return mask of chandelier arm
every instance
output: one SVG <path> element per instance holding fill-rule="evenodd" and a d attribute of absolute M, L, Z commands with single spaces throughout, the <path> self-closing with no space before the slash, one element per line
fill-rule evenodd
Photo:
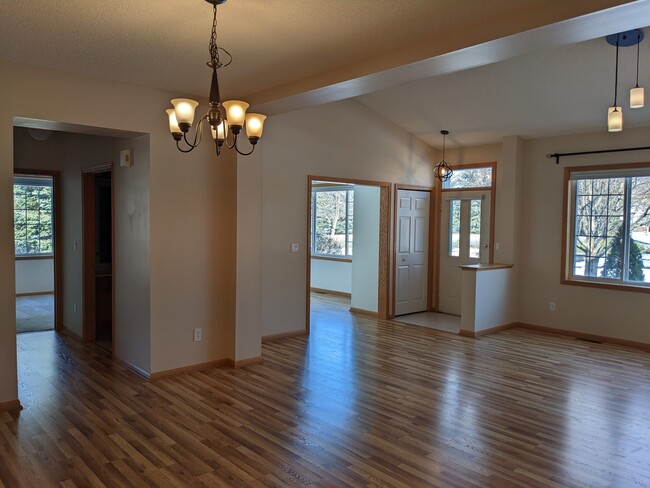
<path fill-rule="evenodd" d="M 236 148 L 237 142 L 237 134 L 232 134 L 233 141 L 232 144 L 228 142 L 227 135 L 226 136 L 225 140 L 225 144 L 228 149 L 231 149 Z"/>
<path fill-rule="evenodd" d="M 183 153 L 188 153 L 195 149 L 196 146 L 189 146 L 189 149 L 184 149 L 180 147 L 180 141 L 177 140 L 176 143 L 177 149 Z"/>
<path fill-rule="evenodd" d="M 255 147 L 257 146 L 253 145 L 251 150 L 248 152 L 247 153 L 243 152 L 235 145 L 234 148 L 237 152 L 238 153 L 243 156 L 247 156 L 253 153 L 255 149 Z"/>
<path fill-rule="evenodd" d="M 202 137 L 202 128 L 203 124 L 207 117 L 207 115 L 201 118 L 196 127 L 194 136 L 194 140 L 195 141 L 191 142 L 187 140 L 187 133 L 183 133 L 183 138 L 186 144 L 192 148 L 196 147 L 201 143 Z"/>

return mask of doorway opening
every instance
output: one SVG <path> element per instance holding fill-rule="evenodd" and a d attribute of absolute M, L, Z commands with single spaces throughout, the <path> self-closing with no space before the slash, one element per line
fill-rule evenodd
<path fill-rule="evenodd" d="M 56 171 L 15 169 L 14 178 L 14 237 L 16 284 L 16 332 L 21 333 L 60 329 L 62 320 L 60 262 L 59 229 L 61 225 L 60 218 L 60 173 Z"/>
<path fill-rule="evenodd" d="M 437 311 L 449 315 L 461 317 L 461 266 L 473 264 L 492 264 L 494 259 L 494 225 L 496 194 L 496 162 L 465 165 L 454 169 L 451 179 L 443 183 L 439 200 L 440 217 L 439 222 L 439 233 L 438 262 Z"/>
<path fill-rule="evenodd" d="M 109 351 L 113 350 L 114 333 L 113 306 L 113 284 L 114 280 L 113 251 L 113 171 L 111 163 L 83 169 L 82 182 L 83 187 L 82 194 L 83 203 L 82 214 L 83 249 L 83 301 L 84 305 L 83 326 L 83 342 L 93 342 Z"/>
<path fill-rule="evenodd" d="M 435 312 L 435 283 L 436 201 L 434 188 L 428 187 L 396 184 L 395 191 L 393 249 L 393 319 L 399 322 L 456 333 L 460 331 L 460 321 L 458 317 Z"/>
<path fill-rule="evenodd" d="M 389 231 L 390 183 L 308 176 L 309 213 L 307 267 L 307 332 L 313 320 L 317 320 L 326 314 L 343 312 L 376 317 L 384 320 L 388 317 Z"/>

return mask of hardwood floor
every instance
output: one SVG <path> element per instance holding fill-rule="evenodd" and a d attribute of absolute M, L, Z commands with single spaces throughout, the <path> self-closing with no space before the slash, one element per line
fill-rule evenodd
<path fill-rule="evenodd" d="M 0 487 L 172 486 L 213 487 L 309 486 L 320 487 L 551 487 L 650 486 L 650 353 L 615 346 L 596 344 L 516 328 L 477 339 L 450 336 L 427 329 L 350 315 L 341 304 L 322 302 L 314 305 L 311 337 L 293 337 L 264 344 L 265 363 L 241 369 L 216 369 L 148 383 L 112 362 L 103 350 L 51 332 L 19 335 L 19 395 L 25 409 L 19 414 L 0 413 Z"/>

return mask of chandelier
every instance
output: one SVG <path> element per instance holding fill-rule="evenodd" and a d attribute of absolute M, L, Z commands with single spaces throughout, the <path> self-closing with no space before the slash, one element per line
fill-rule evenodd
<path fill-rule="evenodd" d="M 453 171 L 451 167 L 445 160 L 445 140 L 450 131 L 446 130 L 441 130 L 440 132 L 443 136 L 442 159 L 440 162 L 435 165 L 433 173 L 434 173 L 434 177 L 438 179 L 442 182 L 449 180 L 451 178 Z"/>
<path fill-rule="evenodd" d="M 217 70 L 232 63 L 232 57 L 228 51 L 218 46 L 217 41 L 217 6 L 227 0 L 205 0 L 213 6 L 213 19 L 211 37 L 209 45 L 210 60 L 207 64 L 212 70 L 212 74 L 208 112 L 198 122 L 194 131 L 194 136 L 187 137 L 194 121 L 195 110 L 199 103 L 193 99 L 177 98 L 170 100 L 174 108 L 166 110 L 169 120 L 169 128 L 178 149 L 182 152 L 189 153 L 201 143 L 203 124 L 207 121 L 215 143 L 216 153 L 218 157 L 224 144 L 228 149 L 234 149 L 243 156 L 251 154 L 262 135 L 266 115 L 254 113 L 245 113 L 250 104 L 240 100 L 221 101 Z M 238 137 L 244 128 L 251 146 L 251 150 L 244 152 L 238 147 Z"/>

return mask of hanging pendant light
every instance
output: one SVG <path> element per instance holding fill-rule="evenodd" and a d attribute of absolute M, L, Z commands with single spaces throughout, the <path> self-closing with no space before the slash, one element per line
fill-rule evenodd
<path fill-rule="evenodd" d="M 453 171 L 451 167 L 445 160 L 445 141 L 446 137 L 449 133 L 449 130 L 441 130 L 440 132 L 443 136 L 442 160 L 435 165 L 433 173 L 434 173 L 434 177 L 443 182 L 448 180 L 451 178 Z"/>
<path fill-rule="evenodd" d="M 226 2 L 226 0 L 206 0 L 213 8 L 213 19 L 211 36 L 209 46 L 210 60 L 207 64 L 212 71 L 211 85 L 209 99 L 209 108 L 207 114 L 201 117 L 196 125 L 193 138 L 188 138 L 188 134 L 194 123 L 195 110 L 199 103 L 191 99 L 177 98 L 170 101 L 174 108 L 166 110 L 169 121 L 169 129 L 179 151 L 186 153 L 191 151 L 200 144 L 204 122 L 209 124 L 211 133 L 215 143 L 216 153 L 218 157 L 224 144 L 228 149 L 234 149 L 241 155 L 248 155 L 252 153 L 261 137 L 266 116 L 261 114 L 247 113 L 248 103 L 239 100 L 221 101 L 217 70 L 227 66 L 232 62 L 232 55 L 217 45 L 217 6 Z M 244 129 L 251 149 L 245 152 L 238 147 L 238 136 Z"/>
<path fill-rule="evenodd" d="M 644 107 L 644 88 L 639 86 L 639 62 L 640 50 L 641 34 L 639 33 L 637 40 L 637 52 L 636 75 L 636 86 L 630 90 L 630 108 L 635 109 Z"/>
<path fill-rule="evenodd" d="M 616 51 L 615 74 L 614 101 L 613 106 L 609 107 L 608 112 L 608 132 L 617 132 L 622 131 L 623 125 L 623 118 L 622 107 L 617 105 L 618 72 L 620 35 L 616 34 Z"/>

